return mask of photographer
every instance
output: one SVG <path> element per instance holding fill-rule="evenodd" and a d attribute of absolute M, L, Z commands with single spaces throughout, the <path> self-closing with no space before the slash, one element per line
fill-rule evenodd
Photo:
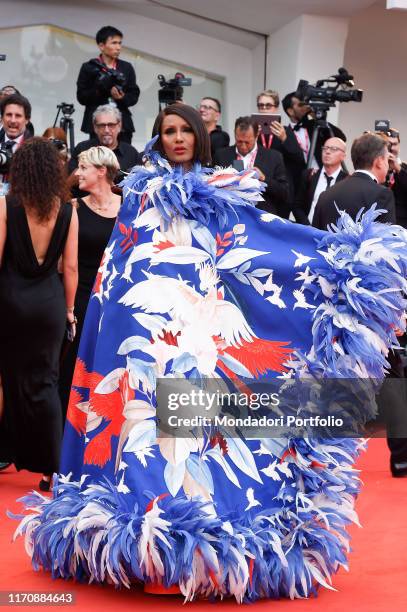
<path fill-rule="evenodd" d="M 287 219 L 289 212 L 287 207 L 288 189 L 288 184 L 285 173 L 283 158 L 279 152 L 259 147 L 257 143 L 258 131 L 258 123 L 251 116 L 237 118 L 235 125 L 235 145 L 217 150 L 213 161 L 215 165 L 226 167 L 233 165 L 237 159 L 241 162 L 244 169 L 254 168 L 258 173 L 259 179 L 267 184 L 263 196 L 264 200 L 257 204 L 258 208 Z"/>
<path fill-rule="evenodd" d="M 11 159 L 17 149 L 24 141 L 32 136 L 27 128 L 31 115 L 31 105 L 27 98 L 18 94 L 13 94 L 4 98 L 0 105 L 0 110 L 3 126 L 0 136 L 0 184 L 7 185 L 8 181 L 8 175 Z M 7 187 L 1 188 L 5 194 Z"/>
<path fill-rule="evenodd" d="M 115 104 L 122 113 L 123 122 L 120 140 L 131 143 L 134 126 L 129 108 L 137 103 L 140 94 L 140 90 L 136 83 L 136 76 L 133 66 L 128 62 L 119 59 L 123 35 L 119 30 L 111 26 L 105 26 L 96 33 L 96 41 L 101 52 L 98 58 L 90 60 L 82 65 L 77 82 L 77 99 L 79 103 L 85 106 L 85 110 L 81 130 L 89 134 L 89 138 L 96 137 L 93 131 L 92 118 L 93 113 L 98 106 L 107 104 L 110 102 Z"/>
<path fill-rule="evenodd" d="M 385 185 L 391 189 L 394 195 L 396 210 L 396 217 L 397 223 L 407 229 L 407 164 L 400 159 L 400 136 L 399 131 L 393 128 L 389 128 L 387 132 L 379 132 L 379 135 L 383 137 L 388 144 L 389 154 L 389 171 L 387 175 Z"/>
<path fill-rule="evenodd" d="M 285 128 L 287 135 L 294 135 L 296 142 L 297 157 L 286 162 L 287 172 L 294 187 L 295 194 L 299 189 L 303 170 L 306 168 L 312 140 L 312 136 L 316 126 L 316 122 L 312 114 L 311 107 L 296 96 L 296 92 L 291 92 L 284 97 L 282 101 L 283 108 L 290 120 L 289 125 Z M 319 131 L 314 157 L 312 161 L 312 167 L 318 170 L 322 167 L 322 148 L 327 139 L 331 137 L 330 131 L 327 127 Z M 331 129 L 334 136 L 346 142 L 346 136 L 339 128 L 329 123 L 328 125 Z"/>

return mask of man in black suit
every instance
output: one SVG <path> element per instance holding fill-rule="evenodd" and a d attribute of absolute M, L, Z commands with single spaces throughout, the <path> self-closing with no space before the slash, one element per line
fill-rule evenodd
<path fill-rule="evenodd" d="M 343 171 L 341 165 L 346 156 L 346 145 L 344 141 L 335 137 L 327 140 L 322 148 L 322 160 L 323 166 L 320 170 L 310 169 L 303 170 L 300 186 L 297 192 L 292 209 L 296 222 L 306 225 L 312 224 L 313 217 L 316 205 L 320 194 L 348 176 L 347 172 Z"/>
<path fill-rule="evenodd" d="M 386 180 L 385 185 L 389 187 L 392 191 L 395 199 L 395 206 L 397 223 L 407 229 L 407 164 L 400 159 L 400 134 L 398 130 L 390 128 L 388 132 L 380 133 L 388 142 L 389 152 L 389 171 Z"/>
<path fill-rule="evenodd" d="M 98 106 L 113 103 L 118 107 L 122 114 L 123 119 L 122 132 L 120 138 L 123 142 L 131 143 L 134 126 L 129 108 L 137 103 L 140 94 L 140 90 L 136 83 L 136 76 L 133 66 L 128 62 L 119 59 L 123 35 L 119 30 L 111 26 L 105 26 L 96 33 L 96 41 L 101 52 L 99 57 L 82 64 L 77 82 L 77 99 L 79 103 L 85 106 L 85 110 L 81 130 L 89 134 L 90 138 L 96 137 L 93 132 L 92 117 L 93 113 Z M 112 69 L 120 76 L 120 82 L 110 74 Z"/>
<path fill-rule="evenodd" d="M 198 110 L 204 122 L 210 137 L 211 151 L 212 160 L 217 149 L 228 147 L 230 141 L 229 134 L 222 130 L 222 126 L 218 124 L 221 114 L 221 103 L 217 98 L 209 97 L 204 97 L 201 101 Z"/>
<path fill-rule="evenodd" d="M 378 208 L 387 210 L 377 219 L 381 222 L 396 222 L 394 197 L 392 191 L 381 184 L 385 181 L 389 168 L 389 156 L 388 143 L 380 136 L 366 132 L 352 143 L 351 155 L 355 173 L 320 195 L 312 224 L 321 229 L 326 229 L 328 224 L 336 222 L 339 216 L 338 209 L 347 211 L 354 219 L 361 208 L 368 209 L 376 202 Z M 390 467 L 393 476 L 407 476 L 407 439 L 403 433 L 406 429 L 405 414 L 407 403 L 406 387 L 403 378 L 404 373 L 399 351 L 389 351 L 388 358 L 390 368 L 377 399 L 378 404 L 386 418 L 388 445 L 390 449 Z"/>
<path fill-rule="evenodd" d="M 288 185 L 282 155 L 278 152 L 257 146 L 258 124 L 252 117 L 238 117 L 235 123 L 235 146 L 216 150 L 214 158 L 214 164 L 226 167 L 232 165 L 235 160 L 241 160 L 244 169 L 253 168 L 257 170 L 260 180 L 266 183 L 266 189 L 263 193 L 264 202 L 259 202 L 257 207 L 287 219 L 290 212 L 287 205 L 288 191 Z"/>
<path fill-rule="evenodd" d="M 32 135 L 27 128 L 31 115 L 31 105 L 28 99 L 19 94 L 13 94 L 4 98 L 0 105 L 0 110 L 3 126 L 0 132 L 0 146 L 3 151 L 3 157 L 6 157 L 6 161 L 0 166 L 0 195 L 6 195 L 8 188 L 8 176 L 11 158 L 24 141 L 31 137 Z"/>
<path fill-rule="evenodd" d="M 284 97 L 282 101 L 283 108 L 289 118 L 289 125 L 284 127 L 288 139 L 286 146 L 290 147 L 290 155 L 288 159 L 285 156 L 287 174 L 291 183 L 293 196 L 299 189 L 302 173 L 306 167 L 314 130 L 316 125 L 315 121 L 312 117 L 312 110 L 310 106 L 296 97 L 295 92 L 291 92 Z M 332 134 L 328 128 L 320 129 L 316 143 L 315 152 L 311 167 L 317 170 L 322 167 L 322 147 L 327 139 L 332 135 L 341 139 L 346 142 L 346 136 L 338 127 L 329 123 L 328 125 L 332 132 Z"/>
<path fill-rule="evenodd" d="M 376 202 L 377 207 L 386 211 L 378 218 L 380 222 L 396 223 L 394 197 L 390 189 L 383 186 L 389 167 L 389 153 L 386 141 L 380 136 L 366 132 L 352 143 L 351 156 L 355 172 L 344 181 L 339 182 L 333 187 L 320 195 L 315 211 L 312 226 L 326 230 L 329 224 L 335 224 L 339 216 L 338 210 L 344 210 L 350 214 L 352 218 L 356 218 L 357 213 L 363 208 L 367 210 Z"/>

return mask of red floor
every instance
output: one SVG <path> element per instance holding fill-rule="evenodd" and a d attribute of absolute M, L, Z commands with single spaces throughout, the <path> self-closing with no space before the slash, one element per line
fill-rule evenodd
<path fill-rule="evenodd" d="M 252 605 L 256 608 L 276 612 L 301 612 L 305 611 L 346 612 L 351 609 L 360 612 L 405 612 L 407 608 L 407 479 L 392 479 L 388 469 L 388 452 L 384 440 L 377 439 L 370 441 L 369 450 L 360 460 L 364 488 L 356 506 L 363 529 L 352 528 L 352 542 L 353 552 L 350 558 L 350 573 L 342 571 L 333 579 L 336 592 L 321 590 L 317 598 L 293 601 L 262 601 Z M 129 610 L 141 612 L 155 608 L 161 611 L 181 609 L 182 599 L 177 597 L 147 596 L 139 590 L 128 591 L 94 585 L 79 585 L 72 582 L 53 581 L 47 573 L 37 573 L 32 570 L 21 539 L 14 544 L 10 541 L 16 524 L 5 516 L 6 509 L 18 512 L 19 506 L 15 500 L 37 485 L 39 477 L 24 471 L 18 474 L 11 470 L 0 472 L 0 607 L 11 610 L 14 606 L 1 606 L 1 598 L 5 591 L 70 592 L 74 594 L 76 604 L 67 607 L 77 612 L 88 610 Z M 224 608 L 237 609 L 237 605 L 232 599 L 219 604 Z M 187 605 L 192 608 L 203 607 L 210 608 L 211 604 L 199 601 Z"/>

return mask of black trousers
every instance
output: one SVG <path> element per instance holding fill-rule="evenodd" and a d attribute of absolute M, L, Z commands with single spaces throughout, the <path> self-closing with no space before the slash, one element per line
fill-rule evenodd
<path fill-rule="evenodd" d="M 400 351 L 391 351 L 388 356 L 388 360 L 390 364 L 390 370 L 383 384 L 377 399 L 379 411 L 383 416 L 386 424 L 387 438 L 387 442 L 390 452 L 390 465 L 392 473 L 395 474 L 405 471 L 407 474 L 407 378 L 405 378 L 404 366 Z"/>

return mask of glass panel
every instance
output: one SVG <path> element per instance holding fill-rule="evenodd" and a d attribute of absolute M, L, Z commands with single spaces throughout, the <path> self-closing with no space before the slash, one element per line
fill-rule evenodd
<path fill-rule="evenodd" d="M 76 80 L 82 63 L 98 55 L 98 50 L 93 37 L 88 37 L 53 26 L 42 25 L 17 28 L 1 29 L 1 53 L 7 54 L 6 62 L 0 62 L 0 87 L 11 83 L 30 100 L 32 107 L 32 121 L 37 135 L 41 135 L 46 128 L 54 124 L 58 104 L 62 102 L 74 103 L 75 111 L 72 117 L 74 122 L 75 144 L 87 138 L 80 130 L 83 114 L 83 107 L 76 101 Z M 151 135 L 151 131 L 158 108 L 158 85 L 157 74 L 163 74 L 167 79 L 173 78 L 176 72 L 181 72 L 187 77 L 192 77 L 192 87 L 184 87 L 184 102 L 196 106 L 205 94 L 222 100 L 222 80 L 213 76 L 123 47 L 121 58 L 132 63 L 136 71 L 137 82 L 142 91 L 138 104 L 131 108 L 136 131 L 132 143 L 141 151 Z"/>

